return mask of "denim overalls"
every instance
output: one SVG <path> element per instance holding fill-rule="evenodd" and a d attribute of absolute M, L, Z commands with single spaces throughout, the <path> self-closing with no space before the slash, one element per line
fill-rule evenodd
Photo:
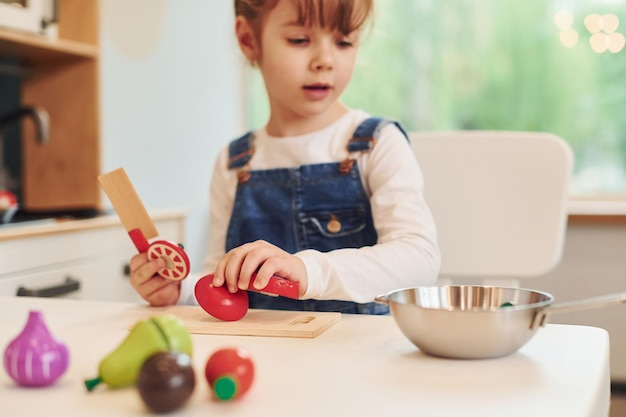
<path fill-rule="evenodd" d="M 226 238 L 226 252 L 245 243 L 261 239 L 269 242 L 290 253 L 311 249 L 326 252 L 342 248 L 356 248 L 375 245 L 377 241 L 377 233 L 374 227 L 369 199 L 363 187 L 355 156 L 371 149 L 381 129 L 392 122 L 407 136 L 397 122 L 379 118 L 368 118 L 360 124 L 347 144 L 350 155 L 344 162 L 321 163 L 296 167 L 249 171 L 248 164 L 254 153 L 252 131 L 231 142 L 229 146 L 229 168 L 238 170 L 239 182 Z M 377 303 L 358 304 L 353 302 L 336 300 L 297 300 L 281 297 L 273 297 L 249 291 L 250 308 L 313 311 L 335 311 L 345 313 L 388 314 L 388 307 Z"/>

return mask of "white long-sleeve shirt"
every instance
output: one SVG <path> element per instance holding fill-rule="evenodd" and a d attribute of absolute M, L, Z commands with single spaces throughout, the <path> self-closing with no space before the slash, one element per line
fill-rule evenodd
<path fill-rule="evenodd" d="M 378 295 L 400 288 L 430 285 L 436 280 L 440 265 L 440 257 L 434 222 L 423 196 L 423 177 L 408 141 L 394 125 L 387 125 L 382 131 L 372 150 L 359 156 L 357 161 L 365 191 L 369 195 L 374 225 L 378 235 L 378 244 L 369 247 L 340 249 L 324 253 L 314 250 L 304 250 L 295 254 L 305 263 L 309 285 L 303 298 L 348 300 L 361 303 L 370 302 Z M 301 165 L 343 161 L 348 155 L 347 144 L 357 126 L 370 115 L 362 111 L 351 110 L 334 123 L 318 132 L 292 137 L 271 137 L 264 128 L 255 132 L 254 146 L 255 152 L 250 162 L 250 170 L 297 167 Z M 210 190 L 210 223 L 209 252 L 205 262 L 205 274 L 213 271 L 225 252 L 225 240 L 238 182 L 237 171 L 228 169 L 228 147 L 224 147 L 216 159 Z M 183 283 L 179 303 L 189 304 L 196 302 L 192 291 L 200 275 L 188 277 Z"/>

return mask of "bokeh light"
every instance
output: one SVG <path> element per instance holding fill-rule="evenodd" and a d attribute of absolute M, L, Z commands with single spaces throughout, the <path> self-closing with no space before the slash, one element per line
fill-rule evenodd
<path fill-rule="evenodd" d="M 619 19 L 616 15 L 612 14 L 606 14 L 602 16 L 601 21 L 602 26 L 601 28 L 605 33 L 609 34 L 614 32 L 618 29 L 619 25 Z"/>
<path fill-rule="evenodd" d="M 571 27 L 573 23 L 573 15 L 568 11 L 561 10 L 556 13 L 554 17 L 554 22 L 559 29 L 564 30 L 571 28 Z"/>
<path fill-rule="evenodd" d="M 566 47 L 570 48 L 575 46 L 578 42 L 579 36 L 577 31 L 571 28 L 563 30 L 562 30 L 560 34 L 560 40 L 562 44 Z"/>
<path fill-rule="evenodd" d="M 588 31 L 593 34 L 600 32 L 602 25 L 601 20 L 602 20 L 600 15 L 596 14 L 591 14 L 586 16 L 584 20 L 584 24 Z"/>
<path fill-rule="evenodd" d="M 592 35 L 589 40 L 590 45 L 593 50 L 597 53 L 602 53 L 606 51 L 608 47 L 607 36 L 604 32 L 597 32 Z"/>
<path fill-rule="evenodd" d="M 620 33 L 614 32 L 616 33 L 611 33 L 607 35 L 608 41 L 608 50 L 613 53 L 617 53 L 623 49 L 626 43 L 626 38 Z"/>
<path fill-rule="evenodd" d="M 584 24 L 588 31 L 592 34 L 589 40 L 589 43 L 593 51 L 597 53 L 602 53 L 608 50 L 613 53 L 617 53 L 624 48 L 625 40 L 624 35 L 618 32 L 619 24 L 619 18 L 614 14 L 607 14 L 601 15 L 593 13 L 586 16 L 584 20 Z"/>

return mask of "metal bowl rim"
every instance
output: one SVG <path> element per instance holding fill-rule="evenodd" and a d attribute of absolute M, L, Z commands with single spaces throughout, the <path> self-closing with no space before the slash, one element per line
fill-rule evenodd
<path fill-rule="evenodd" d="M 480 285 L 472 284 L 470 285 L 438 285 L 428 286 L 406 287 L 390 291 L 384 295 L 388 303 L 394 303 L 398 305 L 411 305 L 424 310 L 439 311 L 462 312 L 484 312 L 507 311 L 518 311 L 546 307 L 552 304 L 555 299 L 553 295 L 548 292 L 519 287 L 502 286 L 492 285 Z M 456 308 L 446 308 L 426 307 L 415 304 L 403 303 L 390 299 L 391 296 L 402 292 L 419 290 L 420 289 L 435 289 L 447 288 L 487 288 L 518 291 L 540 294 L 548 298 L 546 300 L 530 304 L 513 305 L 504 309 L 501 307 L 493 307 L 488 309 L 476 308 L 463 310 Z"/>

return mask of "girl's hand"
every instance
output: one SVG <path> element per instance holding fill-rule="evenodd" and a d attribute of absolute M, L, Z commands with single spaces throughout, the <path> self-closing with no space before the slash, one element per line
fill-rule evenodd
<path fill-rule="evenodd" d="M 244 290 L 248 288 L 252 275 L 257 274 L 254 284 L 255 289 L 263 289 L 269 282 L 270 278 L 274 275 L 299 283 L 301 297 L 307 289 L 307 275 L 305 266 L 301 259 L 265 241 L 259 240 L 254 242 L 244 244 L 227 252 L 218 264 L 214 273 L 213 286 L 219 287 L 225 284 L 229 292 L 233 293 L 240 289 Z"/>
<path fill-rule="evenodd" d="M 144 300 L 145 300 L 152 306 L 166 306 L 176 304 L 180 296 L 180 282 L 166 279 L 161 276 L 156 272 L 165 267 L 165 261 L 161 258 L 149 261 L 146 252 L 132 257 L 130 264 L 130 281 L 132 286 Z"/>

